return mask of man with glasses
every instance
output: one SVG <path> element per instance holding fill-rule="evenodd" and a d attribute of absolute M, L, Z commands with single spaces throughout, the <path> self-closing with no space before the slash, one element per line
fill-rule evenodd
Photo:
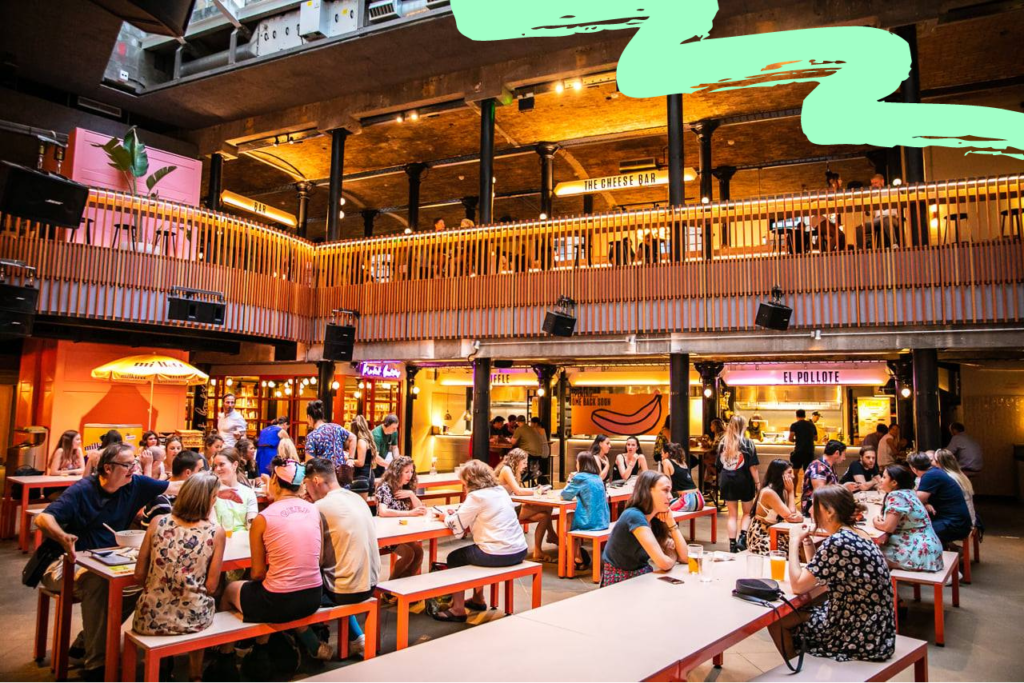
<path fill-rule="evenodd" d="M 132 446 L 119 443 L 108 446 L 102 451 L 95 475 L 83 478 L 69 488 L 37 517 L 36 525 L 50 541 L 60 545 L 73 561 L 79 552 L 116 546 L 114 532 L 128 529 L 138 512 L 162 494 L 176 496 L 182 482 L 160 481 L 134 473 L 137 463 Z M 70 650 L 85 648 L 83 680 L 103 680 L 107 611 L 107 581 L 83 569 L 77 569 L 75 579 L 75 596 L 82 602 L 83 630 Z M 61 591 L 63 557 L 49 566 L 42 579 L 43 585 L 52 591 Z M 138 589 L 125 591 L 122 615 L 126 618 L 133 612 Z"/>

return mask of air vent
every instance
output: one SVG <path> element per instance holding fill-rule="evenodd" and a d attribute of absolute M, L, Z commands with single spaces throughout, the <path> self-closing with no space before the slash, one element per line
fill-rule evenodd
<path fill-rule="evenodd" d="M 650 170 L 654 170 L 658 168 L 657 160 L 653 158 L 640 159 L 624 161 L 619 163 L 619 169 L 620 173 L 630 173 Z"/>
<path fill-rule="evenodd" d="M 450 0 L 427 0 L 426 4 L 428 8 L 432 9 L 450 5 Z"/>
<path fill-rule="evenodd" d="M 81 108 L 97 112 L 109 117 L 117 119 L 121 119 L 123 114 L 122 109 L 118 107 L 105 104 L 101 102 L 84 97 L 79 96 L 77 99 L 77 105 Z"/>
<path fill-rule="evenodd" d="M 375 0 L 368 5 L 368 19 L 369 23 L 379 23 L 397 18 L 398 17 L 397 4 L 398 0 Z"/>

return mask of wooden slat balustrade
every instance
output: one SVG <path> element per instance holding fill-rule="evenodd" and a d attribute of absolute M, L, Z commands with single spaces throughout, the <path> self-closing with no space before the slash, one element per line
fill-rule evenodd
<path fill-rule="evenodd" d="M 224 331 L 309 343 L 319 342 L 332 309 L 360 310 L 359 341 L 396 341 L 441 338 L 521 337 L 539 335 L 545 311 L 563 294 L 579 302 L 577 334 L 599 334 L 749 330 L 758 305 L 778 283 L 794 310 L 793 327 L 817 328 L 975 324 L 1020 321 L 1024 315 L 1024 253 L 1019 226 L 1024 175 L 938 182 L 894 188 L 756 198 L 742 201 L 507 224 L 408 236 L 397 235 L 318 245 L 239 217 L 103 190 L 92 191 L 85 215 L 92 230 L 66 231 L 8 216 L 0 218 L 0 256 L 24 261 L 39 268 L 41 314 L 180 325 L 165 318 L 170 288 L 181 286 L 224 292 L 228 303 Z"/>

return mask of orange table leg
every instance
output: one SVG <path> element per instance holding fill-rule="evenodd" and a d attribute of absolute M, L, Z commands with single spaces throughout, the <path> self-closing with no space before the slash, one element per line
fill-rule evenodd
<path fill-rule="evenodd" d="M 894 579 L 892 579 L 892 585 L 894 601 L 894 625 L 895 631 L 898 635 L 899 629 L 899 612 L 898 605 L 899 601 L 898 590 L 898 582 Z"/>
<path fill-rule="evenodd" d="M 927 683 L 928 679 L 928 665 L 927 652 L 925 652 L 922 658 L 914 662 L 914 681 L 920 683 Z"/>
<path fill-rule="evenodd" d="M 966 585 L 971 583 L 971 536 L 969 535 L 965 540 L 962 547 L 963 581 Z"/>
<path fill-rule="evenodd" d="M 539 570 L 533 574 L 532 591 L 532 607 L 535 609 L 541 607 L 542 593 L 542 572 Z"/>
<path fill-rule="evenodd" d="M 397 612 L 396 641 L 396 650 L 401 650 L 408 647 L 408 636 L 409 620 L 410 616 L 408 599 L 398 595 Z"/>
<path fill-rule="evenodd" d="M 70 645 L 70 635 L 74 590 L 74 581 L 75 565 L 65 554 L 62 571 L 62 584 L 59 617 L 57 621 L 57 632 L 55 636 L 54 652 L 52 656 L 55 663 L 54 669 L 55 679 L 59 681 L 67 680 L 68 674 L 68 652 Z"/>
<path fill-rule="evenodd" d="M 120 640 L 122 620 L 122 604 L 123 590 L 121 585 L 109 581 L 108 588 L 106 650 L 105 680 L 109 682 L 118 681 L 120 656 Z M 148 653 L 146 659 L 147 680 L 158 681 L 160 678 L 147 678 L 150 670 L 151 661 L 159 661 L 159 657 L 154 657 L 152 653 Z"/>
<path fill-rule="evenodd" d="M 20 513 L 21 522 L 19 532 L 19 547 L 23 553 L 28 553 L 28 525 L 29 521 L 28 508 L 31 490 L 29 486 L 23 484 L 22 489 L 22 499 Z"/>
<path fill-rule="evenodd" d="M 593 544 L 592 573 L 593 582 L 599 584 L 601 581 L 601 571 L 602 565 L 601 556 L 603 542 L 599 539 L 594 539 Z"/>
<path fill-rule="evenodd" d="M 159 683 L 159 670 L 161 658 L 151 651 L 146 656 L 144 666 L 144 675 L 143 679 L 148 683 Z M 107 670 L 111 668 L 108 661 Z"/>
<path fill-rule="evenodd" d="M 495 583 L 490 585 L 490 603 L 489 603 L 492 608 L 497 608 L 499 604 L 499 583 Z"/>
<path fill-rule="evenodd" d="M 378 618 L 379 604 L 374 606 L 367 614 L 365 624 L 365 632 L 369 637 L 365 638 L 364 661 L 375 657 L 378 650 L 378 638 L 373 635 L 379 633 L 378 624 Z"/>
<path fill-rule="evenodd" d="M 690 518 L 690 527 L 689 540 L 692 544 L 695 540 L 695 524 L 696 526 L 695 518 Z"/>
<path fill-rule="evenodd" d="M 778 530 L 773 526 L 769 527 L 770 543 L 770 550 L 777 550 L 778 546 Z M 716 535 L 714 531 L 714 528 L 716 525 L 713 517 L 713 529 L 712 536 L 713 542 L 715 542 L 714 538 Z"/>
<path fill-rule="evenodd" d="M 934 587 L 935 601 L 934 610 L 935 608 L 935 619 L 936 641 L 936 646 L 944 647 L 944 621 L 943 598 L 943 592 L 944 586 L 940 584 Z"/>
<path fill-rule="evenodd" d="M 126 637 L 124 641 L 122 660 L 122 672 L 125 681 L 134 681 L 136 677 L 137 659 L 137 649 L 134 643 Z"/>
<path fill-rule="evenodd" d="M 337 656 L 338 660 L 344 660 L 348 658 L 349 654 L 349 641 L 350 637 L 349 628 L 349 617 L 343 617 L 337 620 L 338 643 Z"/>
<path fill-rule="evenodd" d="M 34 649 L 33 658 L 37 663 L 42 661 L 45 657 L 48 633 L 49 617 L 49 597 L 43 590 L 38 590 L 37 607 L 37 612 Z"/>
<path fill-rule="evenodd" d="M 570 562 L 574 558 L 569 558 L 566 549 L 566 539 L 568 532 L 568 526 L 566 522 L 566 505 L 559 506 L 558 530 L 558 574 L 559 578 L 565 578 L 569 573 Z"/>
<path fill-rule="evenodd" d="M 960 582 L 958 574 L 954 572 L 952 579 L 952 601 L 954 607 L 959 607 L 960 602 L 959 597 L 959 592 Z"/>
<path fill-rule="evenodd" d="M 717 521 L 718 519 L 717 508 L 711 516 L 711 540 L 712 544 L 717 543 Z"/>
<path fill-rule="evenodd" d="M 715 668 L 721 668 L 724 663 L 724 654 L 721 653 L 714 656 L 712 661 Z"/>
<path fill-rule="evenodd" d="M 509 580 L 505 582 L 505 613 L 509 615 L 514 613 L 514 580 Z"/>
<path fill-rule="evenodd" d="M 429 562 L 431 566 L 437 561 L 437 556 L 438 540 L 435 538 L 429 540 Z"/>
<path fill-rule="evenodd" d="M 975 529 L 972 534 L 973 552 L 973 561 L 980 564 L 980 540 L 979 535 L 977 529 Z"/>

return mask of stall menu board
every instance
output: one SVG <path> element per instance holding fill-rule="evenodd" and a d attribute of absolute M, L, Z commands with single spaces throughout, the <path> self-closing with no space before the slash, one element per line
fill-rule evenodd
<path fill-rule="evenodd" d="M 107 424 L 91 423 L 84 425 L 82 436 L 83 444 L 83 450 L 98 449 L 101 436 L 113 429 L 121 433 L 124 443 L 137 448 L 145 428 L 140 424 Z"/>
<path fill-rule="evenodd" d="M 891 420 L 891 399 L 887 397 L 861 397 L 857 398 L 858 432 L 862 439 L 866 436 L 875 432 L 876 426 L 881 423 L 889 424 Z"/>
<path fill-rule="evenodd" d="M 636 394 L 604 393 L 586 388 L 573 388 L 571 394 L 571 410 L 572 430 L 574 434 L 603 434 L 611 436 L 629 436 L 654 435 L 659 432 L 668 413 L 667 398 L 662 394 Z"/>

